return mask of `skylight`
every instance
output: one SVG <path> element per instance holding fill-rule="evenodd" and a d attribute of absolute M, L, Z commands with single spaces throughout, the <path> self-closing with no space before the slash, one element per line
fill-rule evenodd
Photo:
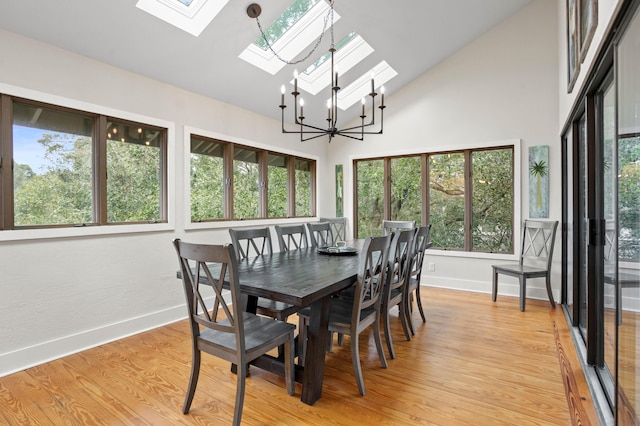
<path fill-rule="evenodd" d="M 282 19 L 283 25 L 279 25 L 272 30 L 274 24 L 270 26 L 267 35 L 273 48 L 283 59 L 291 61 L 297 57 L 302 51 L 313 43 L 325 28 L 325 18 L 330 7 L 326 1 L 318 0 L 296 0 L 292 6 L 300 2 L 305 4 L 301 6 L 311 7 L 304 13 L 295 13 L 295 22 Z M 286 65 L 276 57 L 270 49 L 265 50 L 257 45 L 258 39 L 250 45 L 238 57 L 273 75 Z M 334 11 L 334 23 L 341 18 L 338 13 Z M 284 12 L 279 19 L 286 15 Z"/>
<path fill-rule="evenodd" d="M 209 24 L 230 0 L 137 0 L 136 7 L 160 19 L 197 37 Z"/>
<path fill-rule="evenodd" d="M 338 93 L 338 106 L 341 110 L 345 110 L 368 95 L 371 91 L 371 74 L 375 75 L 376 90 L 396 76 L 398 74 L 386 61 L 382 61 L 369 72 L 363 75 Z"/>
<path fill-rule="evenodd" d="M 352 32 L 335 45 L 336 51 L 334 55 L 334 59 L 336 67 L 340 75 L 343 75 L 375 50 L 360 36 L 356 33 Z M 330 73 L 331 69 L 330 58 L 330 53 L 327 52 L 298 76 L 298 87 L 314 96 L 331 83 L 331 78 Z"/>
<path fill-rule="evenodd" d="M 322 0 L 295 0 L 293 4 L 286 9 L 264 32 L 264 33 L 270 45 L 275 42 L 288 30 L 295 24 L 317 3 Z M 267 51 L 268 47 L 262 36 L 254 40 L 254 44 L 263 49 Z"/>

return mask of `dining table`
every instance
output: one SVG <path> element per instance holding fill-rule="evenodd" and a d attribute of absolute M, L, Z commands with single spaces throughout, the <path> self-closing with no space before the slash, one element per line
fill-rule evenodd
<path fill-rule="evenodd" d="M 331 297 L 340 291 L 352 285 L 356 280 L 360 263 L 360 252 L 365 240 L 352 240 L 339 249 L 326 249 L 314 247 L 250 257 L 238 262 L 239 283 L 241 292 L 248 297 L 246 310 L 255 313 L 258 297 L 286 303 L 303 308 L 309 306 L 311 311 L 308 325 L 304 367 L 296 364 L 296 380 L 302 383 L 301 401 L 311 406 L 321 397 L 325 363 L 325 353 L 328 346 L 330 334 L 328 330 L 329 310 Z M 251 365 L 283 375 L 285 370 L 281 359 L 266 355 L 251 362 Z"/>

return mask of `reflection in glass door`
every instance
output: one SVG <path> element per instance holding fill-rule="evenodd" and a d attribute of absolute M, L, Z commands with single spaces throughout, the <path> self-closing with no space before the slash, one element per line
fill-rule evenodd
<path fill-rule="evenodd" d="M 640 12 L 636 11 L 635 15 L 618 44 L 616 66 L 617 70 L 618 124 L 617 159 L 618 165 L 617 200 L 617 215 L 618 227 L 617 236 L 618 260 L 616 272 L 616 290 L 619 297 L 618 334 L 618 355 L 616 417 L 618 425 L 640 425 L 640 234 L 640 77 Z"/>

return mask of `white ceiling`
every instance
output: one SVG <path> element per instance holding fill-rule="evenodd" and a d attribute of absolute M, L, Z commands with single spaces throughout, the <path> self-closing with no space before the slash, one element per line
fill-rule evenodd
<path fill-rule="evenodd" d="M 197 38 L 135 7 L 136 0 L 3 0 L 0 4 L 0 28 L 42 41 L 79 54 L 274 118 L 280 119 L 280 86 L 291 80 L 294 66 L 287 66 L 273 76 L 238 58 L 239 54 L 260 35 L 256 23 L 246 15 L 247 5 L 256 2 L 262 6 L 261 23 L 265 28 L 291 4 L 292 0 L 231 0 Z M 335 23 L 335 40 L 339 40 L 351 31 L 356 31 L 376 50 L 363 61 L 340 78 L 343 83 L 349 83 L 385 59 L 399 74 L 385 86 L 387 111 L 393 108 L 393 93 L 526 5 L 532 0 L 343 0 L 335 0 L 335 11 L 343 17 Z M 328 94 L 321 91 L 315 98 L 305 97 L 305 116 L 322 116 Z M 329 37 L 325 37 L 316 55 L 297 67 L 301 71 L 327 50 Z M 359 115 L 359 103 L 342 114 L 350 118 Z"/>

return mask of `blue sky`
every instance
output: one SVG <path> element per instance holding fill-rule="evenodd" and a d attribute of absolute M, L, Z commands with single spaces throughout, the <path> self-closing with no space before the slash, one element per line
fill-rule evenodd
<path fill-rule="evenodd" d="M 44 166 L 46 163 L 44 156 L 45 148 L 37 142 L 45 132 L 41 129 L 19 126 L 13 125 L 13 138 L 14 142 L 13 147 L 13 155 L 15 163 L 24 164 L 28 164 L 34 172 L 39 173 L 44 171 Z"/>

